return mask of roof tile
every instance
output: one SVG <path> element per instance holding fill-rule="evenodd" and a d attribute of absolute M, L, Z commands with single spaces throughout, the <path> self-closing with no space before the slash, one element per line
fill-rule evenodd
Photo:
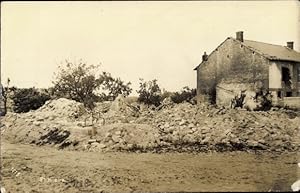
<path fill-rule="evenodd" d="M 260 42 L 249 40 L 244 40 L 243 44 L 259 52 L 265 56 L 267 58 L 271 60 L 276 60 L 291 61 L 300 62 L 300 53 L 296 51 L 285 46 L 269 44 L 267 43 Z"/>

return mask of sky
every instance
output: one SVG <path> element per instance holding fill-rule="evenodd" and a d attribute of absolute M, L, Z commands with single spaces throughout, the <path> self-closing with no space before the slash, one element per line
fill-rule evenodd
<path fill-rule="evenodd" d="M 167 1 L 123 1 L 100 1 L 76 2 L 1 2 L 1 78 L 4 85 L 8 77 L 11 79 L 10 86 L 47 88 L 52 85 L 57 66 L 67 59 L 71 61 L 77 61 L 81 59 L 89 64 L 101 64 L 101 70 L 110 72 L 114 77 L 119 77 L 126 82 L 130 81 L 134 90 L 138 89 L 140 77 L 146 80 L 157 79 L 160 86 L 169 91 L 177 91 L 186 86 L 196 88 L 196 73 L 193 69 L 201 62 L 203 52 L 211 53 L 216 47 L 228 37 L 235 37 L 236 31 L 244 31 L 244 39 L 252 40 L 281 45 L 286 45 L 286 41 L 294 41 L 295 50 L 300 51 L 300 3 L 296 1 Z"/>

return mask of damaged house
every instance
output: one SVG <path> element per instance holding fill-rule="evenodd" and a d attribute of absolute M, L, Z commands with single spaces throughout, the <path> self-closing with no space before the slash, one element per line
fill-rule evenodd
<path fill-rule="evenodd" d="M 223 106 L 228 106 L 233 98 L 242 92 L 246 94 L 246 99 L 253 99 L 258 92 L 266 92 L 270 93 L 273 105 L 280 106 L 287 106 L 296 108 L 300 108 L 300 53 L 294 50 L 293 46 L 293 42 L 287 42 L 286 46 L 276 45 L 244 39 L 242 30 L 236 33 L 236 38 L 229 37 L 223 42 L 208 56 L 205 52 L 202 57 L 202 61 L 195 69 L 197 72 L 197 101 L 207 101 Z"/>

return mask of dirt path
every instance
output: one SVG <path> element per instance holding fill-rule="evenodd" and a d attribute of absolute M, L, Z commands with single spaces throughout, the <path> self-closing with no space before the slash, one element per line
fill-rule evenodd
<path fill-rule="evenodd" d="M 273 155 L 258 155 L 246 153 L 241 153 L 187 154 L 170 153 L 168 154 L 152 154 L 148 153 L 144 154 L 126 153 L 102 153 L 67 151 L 58 150 L 51 148 L 16 144 L 12 144 L 5 142 L 1 142 L 1 186 L 4 186 L 7 192 L 29 192 L 33 193 L 42 192 L 65 192 L 69 193 L 78 192 L 122 192 L 187 191 L 264 191 L 273 190 L 290 191 L 290 185 L 297 180 L 297 171 L 300 176 L 297 170 L 297 154 Z"/>

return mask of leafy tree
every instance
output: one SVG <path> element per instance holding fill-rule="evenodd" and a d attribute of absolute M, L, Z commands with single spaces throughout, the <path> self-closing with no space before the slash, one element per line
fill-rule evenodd
<path fill-rule="evenodd" d="M 96 73 L 100 71 L 100 65 L 88 65 L 80 60 L 79 63 L 73 63 L 66 60 L 66 64 L 64 67 L 63 65 L 59 66 L 59 71 L 56 75 L 55 81 L 53 81 L 54 86 L 53 91 L 54 95 L 60 97 L 65 97 L 80 102 L 84 103 L 85 107 L 92 109 L 94 106 L 94 102 L 101 100 L 113 100 L 120 94 L 127 96 L 131 93 L 132 89 L 129 87 L 131 83 L 125 83 L 119 78 L 114 78 L 109 74 L 111 73 L 103 72 L 100 74 Z"/>
<path fill-rule="evenodd" d="M 172 101 L 175 103 L 181 103 L 185 101 L 187 102 L 191 102 L 191 101 L 196 95 L 196 89 L 190 89 L 190 88 L 186 86 L 180 91 L 182 92 L 175 92 L 171 97 Z"/>
<path fill-rule="evenodd" d="M 14 112 L 18 113 L 22 113 L 27 112 L 31 110 L 35 110 L 44 105 L 46 101 L 50 99 L 50 96 L 44 93 L 39 92 L 37 89 L 33 88 L 24 88 L 22 89 L 16 89 L 13 94 L 12 99 L 14 103 L 14 109 L 13 107 Z"/>
<path fill-rule="evenodd" d="M 152 105 L 159 106 L 161 102 L 162 99 L 161 94 L 161 90 L 158 84 L 157 85 L 157 80 L 155 79 L 151 81 L 145 81 L 142 79 L 140 79 L 140 87 L 138 91 L 137 89 L 137 93 L 139 93 L 138 101 L 144 103 L 148 105 Z"/>
<path fill-rule="evenodd" d="M 93 65 L 88 65 L 80 60 L 79 63 L 73 63 L 66 60 L 66 64 L 64 67 L 63 65 L 59 66 L 59 71 L 56 75 L 55 81 L 53 81 L 54 87 L 54 93 L 56 96 L 69 98 L 82 103 L 87 107 L 91 107 L 95 104 L 93 102 L 97 97 L 95 92 L 100 86 L 103 80 L 99 77 L 96 77 L 96 71 L 99 70 L 99 66 Z"/>
<path fill-rule="evenodd" d="M 116 100 L 115 99 L 119 94 L 121 94 L 125 97 L 126 97 L 132 92 L 132 88 L 130 88 L 131 82 L 125 83 L 119 78 L 113 78 L 110 73 L 104 72 L 103 72 L 101 76 L 102 80 L 102 89 L 108 92 L 106 93 L 102 93 L 102 99 L 108 101 Z"/>

